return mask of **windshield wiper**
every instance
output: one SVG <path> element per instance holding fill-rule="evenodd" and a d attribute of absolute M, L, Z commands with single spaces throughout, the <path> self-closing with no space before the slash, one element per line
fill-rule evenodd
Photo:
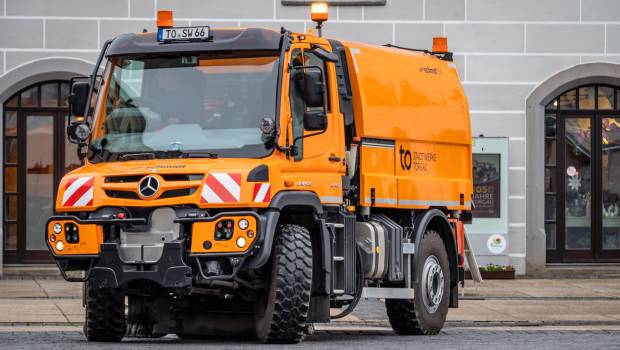
<path fill-rule="evenodd" d="M 121 160 L 142 160 L 155 159 L 157 158 L 154 152 L 141 152 L 139 153 L 129 153 L 121 154 L 117 157 Z"/>
<path fill-rule="evenodd" d="M 118 159 L 122 161 L 135 160 L 165 159 L 184 158 L 210 158 L 214 159 L 218 158 L 218 154 L 212 152 L 204 151 L 180 151 L 172 150 L 170 151 L 149 151 L 143 152 L 123 153 L 118 155 Z"/>
<path fill-rule="evenodd" d="M 203 151 L 189 151 L 185 152 L 181 152 L 182 154 L 181 158 L 210 158 L 214 159 L 218 158 L 218 154 L 213 152 Z"/>

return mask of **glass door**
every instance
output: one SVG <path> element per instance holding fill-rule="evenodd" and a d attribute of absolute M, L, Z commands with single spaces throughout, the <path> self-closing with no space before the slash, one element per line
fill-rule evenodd
<path fill-rule="evenodd" d="M 25 208 L 23 221 L 25 225 L 25 235 L 22 247 L 26 249 L 23 253 L 47 250 L 44 239 L 43 229 L 47 220 L 54 213 L 54 190 L 55 184 L 54 167 L 56 163 L 54 157 L 54 123 L 57 116 L 53 113 L 40 114 L 30 113 L 24 113 L 25 131 L 25 157 L 22 170 L 25 174 L 23 178 L 25 183 L 24 200 Z"/>
<path fill-rule="evenodd" d="M 68 112 L 67 96 L 69 91 L 69 83 L 62 81 L 48 81 L 28 87 L 14 95 L 4 103 L 4 126 L 3 130 L 4 142 L 3 224 L 4 242 L 4 263 L 47 263 L 52 261 L 44 241 L 45 224 L 50 215 L 53 215 L 58 182 L 66 172 L 79 166 L 75 145 L 66 144 L 65 132 Z"/>
<path fill-rule="evenodd" d="M 564 220 L 560 235 L 563 241 L 563 246 L 566 258 L 587 259 L 593 258 L 592 240 L 593 232 L 593 213 L 592 198 L 593 186 L 592 179 L 594 163 L 592 157 L 593 146 L 592 139 L 592 117 L 582 116 L 567 116 L 562 118 L 562 133 L 563 153 L 560 177 L 563 177 L 563 194 Z"/>
<path fill-rule="evenodd" d="M 582 86 L 568 90 L 549 103 L 545 108 L 545 228 L 548 262 L 620 262 L 620 110 L 618 100 L 620 96 L 620 89 L 614 86 L 594 84 Z"/>
<path fill-rule="evenodd" d="M 600 142 L 601 148 L 601 186 L 602 194 L 601 198 L 602 206 L 601 215 L 602 233 L 601 238 L 597 243 L 596 250 L 599 257 L 608 259 L 620 256 L 620 117 L 616 117 L 606 116 L 601 119 L 601 138 Z"/>

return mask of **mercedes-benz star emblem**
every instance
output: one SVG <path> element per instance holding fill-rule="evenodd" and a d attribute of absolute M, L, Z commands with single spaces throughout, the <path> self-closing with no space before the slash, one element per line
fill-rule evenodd
<path fill-rule="evenodd" d="M 139 188 L 138 188 L 141 195 L 146 198 L 151 197 L 157 193 L 159 188 L 159 182 L 157 178 L 153 176 L 150 175 L 145 177 L 139 182 Z"/>

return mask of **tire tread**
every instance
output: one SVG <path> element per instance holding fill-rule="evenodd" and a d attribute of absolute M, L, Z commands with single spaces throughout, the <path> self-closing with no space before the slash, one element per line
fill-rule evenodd
<path fill-rule="evenodd" d="M 88 341 L 99 342 L 120 342 L 125 334 L 125 300 L 124 296 L 109 289 L 99 289 L 86 285 L 86 310 L 85 317 L 84 332 Z"/>
<path fill-rule="evenodd" d="M 279 233 L 274 241 L 275 246 L 274 250 L 275 278 L 272 278 L 272 283 L 275 283 L 274 294 L 275 292 L 273 314 L 266 334 L 259 334 L 260 340 L 267 343 L 298 343 L 302 341 L 305 335 L 306 323 L 309 309 L 312 279 L 312 250 L 310 234 L 306 228 L 298 225 L 289 224 L 278 227 Z"/>

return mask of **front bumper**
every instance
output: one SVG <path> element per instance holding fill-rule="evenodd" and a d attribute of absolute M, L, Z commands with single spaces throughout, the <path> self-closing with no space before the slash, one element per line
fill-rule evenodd
<path fill-rule="evenodd" d="M 80 219 L 75 216 L 54 216 L 50 218 L 47 225 L 46 240 L 48 247 L 64 277 L 70 281 L 83 281 L 89 278 L 98 288 L 112 288 L 123 287 L 133 280 L 146 280 L 154 282 L 166 288 L 180 288 L 191 286 L 193 274 L 197 273 L 195 262 L 228 257 L 238 257 L 242 261 L 237 270 L 244 270 L 248 268 L 256 268 L 265 263 L 271 248 L 264 249 L 264 244 L 268 236 L 272 235 L 275 228 L 274 216 L 270 212 L 264 215 L 249 211 L 238 211 L 234 212 L 223 212 L 211 217 L 182 217 L 174 221 L 191 228 L 191 240 L 179 239 L 165 242 L 159 259 L 155 262 L 146 262 L 141 259 L 130 261 L 123 255 L 121 245 L 115 242 L 109 243 L 105 242 L 102 228 L 107 225 L 128 226 L 146 224 L 146 219 Z M 59 222 L 63 224 L 72 223 L 79 227 L 79 243 L 66 244 L 64 249 L 58 250 L 53 242 L 66 241 L 67 237 L 64 231 L 51 239 L 54 224 Z M 214 225 L 222 219 L 234 219 L 235 232 L 229 241 L 217 241 L 213 235 Z M 244 236 L 248 242 L 245 248 L 233 246 L 234 242 L 240 236 Z M 249 220 L 249 226 L 243 230 L 237 230 L 238 222 L 242 217 Z M 82 278 L 70 278 L 67 273 L 73 271 L 83 271 Z M 205 249 L 205 241 L 212 243 L 212 249 Z M 251 237 L 247 235 L 249 231 L 253 232 Z"/>
<path fill-rule="evenodd" d="M 135 264 L 123 262 L 120 258 L 118 244 L 114 243 L 104 243 L 100 245 L 101 249 L 97 265 L 90 269 L 89 274 L 92 283 L 99 288 L 115 288 L 127 285 L 128 282 L 136 280 L 148 280 L 156 283 L 166 288 L 181 288 L 190 286 L 192 281 L 192 269 L 184 263 L 182 258 L 185 251 L 184 243 L 181 241 L 165 242 L 161 257 L 156 263 L 148 264 Z"/>

